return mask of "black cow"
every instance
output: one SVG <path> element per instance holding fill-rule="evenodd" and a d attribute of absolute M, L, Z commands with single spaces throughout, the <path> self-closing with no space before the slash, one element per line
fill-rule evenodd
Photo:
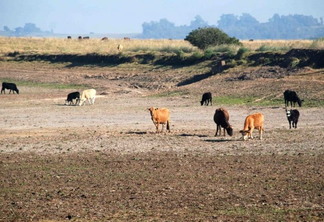
<path fill-rule="evenodd" d="M 297 128 L 297 125 L 300 114 L 298 110 L 297 109 L 289 110 L 286 109 L 286 114 L 289 124 L 289 129 L 291 129 L 291 124 L 293 128 Z"/>
<path fill-rule="evenodd" d="M 3 82 L 2 84 L 1 95 L 3 91 L 5 95 L 5 89 L 9 89 L 10 90 L 9 93 L 10 94 L 12 90 L 14 94 L 15 91 L 18 95 L 19 93 L 19 91 L 15 83 L 11 83 Z"/>
<path fill-rule="evenodd" d="M 212 106 L 212 94 L 209 92 L 207 92 L 202 95 L 202 100 L 200 101 L 201 105 L 201 106 L 205 104 L 207 107 L 209 104 L 209 102 Z"/>
<path fill-rule="evenodd" d="M 300 99 L 295 91 L 287 90 L 284 93 L 285 106 L 286 108 L 289 104 L 290 101 L 291 108 L 294 104 L 294 108 L 297 101 L 298 104 L 300 108 L 302 105 L 303 100 Z"/>
<path fill-rule="evenodd" d="M 77 105 L 79 103 L 80 99 L 80 92 L 71 92 L 73 93 L 69 93 L 67 96 L 67 98 L 65 102 L 65 105 L 69 104 L 69 105 L 73 104 L 73 100 L 75 99 L 76 100 L 74 104 L 75 105 Z"/>

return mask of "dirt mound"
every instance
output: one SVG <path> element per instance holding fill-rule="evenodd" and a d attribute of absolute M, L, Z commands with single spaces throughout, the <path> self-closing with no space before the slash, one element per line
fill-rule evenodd
<path fill-rule="evenodd" d="M 226 78 L 226 81 L 237 81 L 250 80 L 254 80 L 260 78 L 268 78 L 277 79 L 282 78 L 286 76 L 295 75 L 301 72 L 303 70 L 297 69 L 290 69 L 282 68 L 278 66 L 267 66 L 263 67 L 259 67 L 253 70 L 245 71 L 236 73 L 238 75 L 234 77 L 230 77 Z"/>

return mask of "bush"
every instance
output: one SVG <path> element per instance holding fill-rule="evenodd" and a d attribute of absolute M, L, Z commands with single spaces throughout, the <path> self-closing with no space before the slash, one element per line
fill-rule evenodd
<path fill-rule="evenodd" d="M 190 42 L 192 45 L 196 46 L 201 49 L 206 49 L 207 47 L 220 45 L 225 44 L 234 44 L 241 45 L 241 44 L 238 39 L 234 38 L 235 37 L 230 37 L 225 33 L 219 29 L 218 28 L 214 28 L 208 27 L 210 28 L 201 28 L 191 31 L 185 39 L 185 40 Z"/>

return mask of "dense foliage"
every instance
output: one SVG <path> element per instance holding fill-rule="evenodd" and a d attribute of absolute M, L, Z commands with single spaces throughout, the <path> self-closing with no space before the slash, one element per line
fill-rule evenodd
<path fill-rule="evenodd" d="M 199 28 L 190 32 L 188 36 L 184 39 L 188 41 L 193 45 L 196 46 L 201 49 L 205 49 L 211 46 L 215 46 L 225 44 L 240 44 L 239 40 L 235 38 L 229 36 L 218 28 L 206 27 L 208 28 Z"/>

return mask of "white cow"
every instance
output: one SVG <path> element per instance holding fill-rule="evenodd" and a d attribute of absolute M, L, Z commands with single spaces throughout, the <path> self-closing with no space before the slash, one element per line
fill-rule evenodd
<path fill-rule="evenodd" d="M 94 104 L 96 95 L 96 90 L 94 89 L 86 89 L 88 90 L 84 90 L 81 95 L 79 105 L 80 106 L 84 104 L 87 99 L 89 103 L 90 104 Z"/>

